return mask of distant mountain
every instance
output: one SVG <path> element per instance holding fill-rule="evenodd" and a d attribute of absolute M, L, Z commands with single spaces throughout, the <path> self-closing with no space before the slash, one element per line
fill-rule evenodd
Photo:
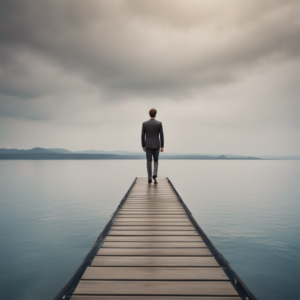
<path fill-rule="evenodd" d="M 0 148 L 0 153 L 5 154 L 21 153 L 19 152 L 21 151 L 27 151 L 25 150 L 11 149 Z"/>
<path fill-rule="evenodd" d="M 39 147 L 36 147 L 34 148 L 26 151 L 29 153 L 53 153 L 53 151 L 51 151 L 51 150 Z"/>
<path fill-rule="evenodd" d="M 70 153 L 75 153 L 73 152 L 72 151 L 60 148 L 49 148 L 51 149 L 47 149 L 51 151 L 51 152 L 58 153 L 67 153 L 65 154 Z"/>
<path fill-rule="evenodd" d="M 27 150 L 20 149 L 6 149 L 4 148 L 0 149 L 0 153 L 5 154 L 10 154 L 27 153 L 52 153 L 54 152 L 48 149 L 37 147 L 35 147 L 35 148 Z"/>
<path fill-rule="evenodd" d="M 140 152 L 134 152 L 118 150 L 109 151 L 101 150 L 91 150 L 71 151 L 66 149 L 60 148 L 48 148 L 35 147 L 35 148 L 26 150 L 22 149 L 6 149 L 4 148 L 0 149 L 0 159 L 62 159 L 138 159 L 145 158 L 145 154 L 142 150 L 142 148 Z M 266 155 L 258 157 L 245 156 L 230 154 L 215 155 L 203 154 L 184 154 L 164 152 L 160 154 L 160 159 L 219 159 L 230 160 L 234 159 L 241 160 L 273 159 L 283 160 L 292 159 L 300 159 L 300 156 L 296 156 L 288 155 L 282 156 Z"/>

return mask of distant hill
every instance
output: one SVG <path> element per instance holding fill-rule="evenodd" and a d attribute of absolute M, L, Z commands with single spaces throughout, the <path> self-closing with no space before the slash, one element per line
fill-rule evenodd
<path fill-rule="evenodd" d="M 35 148 L 27 150 L 20 149 L 3 149 L 5 148 L 0 149 L 0 154 L 12 154 L 29 153 L 52 153 L 54 152 L 49 149 L 42 148 L 38 147 L 35 147 Z"/>
<path fill-rule="evenodd" d="M 36 147 L 28 150 L 22 149 L 12 149 L 0 148 L 0 159 L 145 159 L 145 154 L 142 150 L 139 152 L 134 152 L 119 150 L 108 151 L 102 150 L 90 150 L 72 151 L 61 148 L 48 148 Z M 260 159 L 279 160 L 296 160 L 300 159 L 300 156 L 286 155 L 279 156 L 271 155 L 265 155 L 258 157 L 246 156 L 230 154 L 215 155 L 205 154 L 185 154 L 164 152 L 160 154 L 160 159 L 207 159 L 230 160 L 256 160 Z"/>
<path fill-rule="evenodd" d="M 133 152 L 118 150 L 112 151 L 96 150 L 92 150 L 78 151 L 74 152 L 66 149 L 58 148 L 52 148 L 48 149 L 39 147 L 35 147 L 35 148 L 27 150 L 21 149 L 0 149 L 0 159 L 145 159 L 145 153 L 141 151 L 142 152 Z M 212 155 L 190 154 L 162 153 L 160 155 L 160 159 L 217 159 L 259 159 L 261 158 L 239 156 L 233 157 L 228 157 L 224 155 L 218 155 L 220 156 Z"/>
<path fill-rule="evenodd" d="M 49 148 L 51 149 L 47 149 L 49 150 L 56 153 L 74 153 L 72 151 L 60 148 Z"/>

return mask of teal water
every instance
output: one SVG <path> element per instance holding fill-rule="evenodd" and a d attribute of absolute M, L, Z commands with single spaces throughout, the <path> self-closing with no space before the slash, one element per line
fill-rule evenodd
<path fill-rule="evenodd" d="M 0 299 L 45 300 L 52 299 L 71 277 L 93 244 L 136 176 L 146 177 L 145 161 L 138 160 L 56 161 L 7 161 L 1 160 L 0 168 Z M 193 161 L 173 160 L 161 160 L 159 168 L 159 176 L 169 178 L 193 214 L 198 223 L 254 294 L 261 300 L 300 300 L 300 295 L 300 168 L 300 161 L 221 161 L 197 160 Z"/>

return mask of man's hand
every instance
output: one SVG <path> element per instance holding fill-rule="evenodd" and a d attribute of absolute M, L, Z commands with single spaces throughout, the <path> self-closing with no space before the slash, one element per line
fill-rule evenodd
<path fill-rule="evenodd" d="M 143 151 L 146 152 L 146 148 L 144 147 L 143 146 Z"/>
<path fill-rule="evenodd" d="M 164 148 L 161 148 L 161 152 L 165 151 L 164 150 Z"/>

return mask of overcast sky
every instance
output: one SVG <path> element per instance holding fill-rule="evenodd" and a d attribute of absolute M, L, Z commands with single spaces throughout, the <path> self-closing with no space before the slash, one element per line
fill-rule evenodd
<path fill-rule="evenodd" d="M 0 5 L 0 148 L 16 148 L 29 149 L 37 146 L 48 148 L 58 147 L 73 150 L 122 150 L 141 151 L 140 136 L 142 122 L 149 119 L 148 110 L 153 107 L 158 110 L 157 120 L 162 121 L 165 134 L 165 151 L 179 153 L 232 154 L 254 155 L 273 154 L 277 155 L 288 154 L 300 155 L 300 1 L 278 0 L 243 1 L 237 0 L 144 0 L 112 0 L 106 1 L 80 0 L 1 0 Z"/>

